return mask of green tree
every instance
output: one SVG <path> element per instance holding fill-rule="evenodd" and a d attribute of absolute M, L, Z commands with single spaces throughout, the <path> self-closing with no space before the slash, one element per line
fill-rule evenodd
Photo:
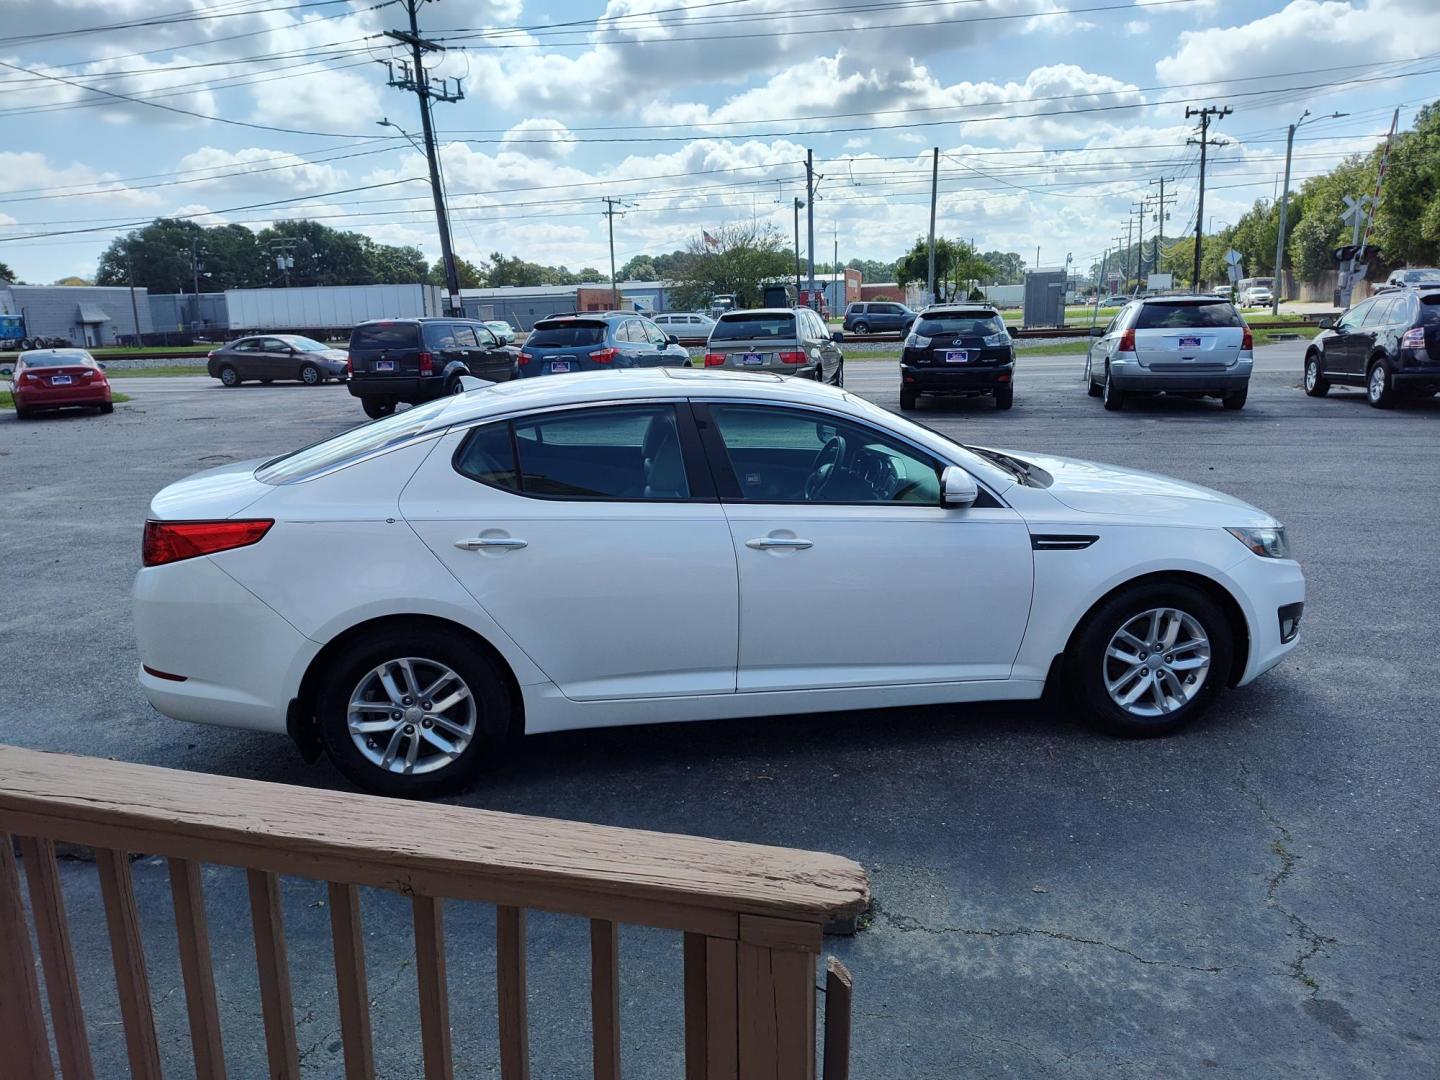
<path fill-rule="evenodd" d="M 988 251 L 980 257 L 994 269 L 995 280 L 985 284 L 1001 284 L 1008 285 L 1021 284 L 1024 278 L 1025 262 L 1017 252 Z"/>
<path fill-rule="evenodd" d="M 1222 283 L 1228 281 L 1224 255 L 1232 247 L 1229 229 L 1205 236 L 1202 252 L 1200 285 Z M 1195 241 L 1193 235 L 1168 243 L 1161 254 L 1161 271 L 1172 274 L 1177 285 L 1184 284 L 1194 287 L 1193 268 Z"/>
<path fill-rule="evenodd" d="M 332 229 L 319 222 L 299 219 L 278 222 L 259 233 L 257 239 L 263 249 L 272 249 L 280 242 L 287 242 L 294 265 L 289 274 L 290 284 L 297 286 L 369 284 L 372 280 L 367 260 L 367 239 L 359 234 Z"/>
<path fill-rule="evenodd" d="M 15 274 L 7 264 L 0 262 L 0 282 L 11 283 L 15 282 Z"/>
<path fill-rule="evenodd" d="M 202 264 L 208 278 L 201 281 L 201 290 L 205 291 L 208 283 L 216 289 L 260 287 L 271 283 L 280 276 L 273 259 L 263 250 L 254 233 L 243 225 L 229 224 L 205 229 L 201 238 Z"/>
<path fill-rule="evenodd" d="M 970 282 L 985 281 L 994 277 L 994 268 L 976 253 L 968 242 L 937 236 L 935 246 L 936 300 L 943 301 L 967 294 Z M 929 249 L 927 237 L 918 237 L 912 249 L 895 264 L 897 283 L 903 287 L 913 283 L 928 283 L 929 263 Z"/>
<path fill-rule="evenodd" d="M 133 285 L 158 293 L 190 292 L 193 288 L 192 245 L 199 245 L 207 230 L 194 221 L 160 218 L 141 228 L 114 239 L 100 256 L 95 280 L 97 284 L 106 286 Z M 128 275 L 132 266 L 135 280 Z"/>
<path fill-rule="evenodd" d="M 459 284 L 462 289 L 487 287 L 489 266 L 477 266 L 459 256 L 454 256 Z M 444 287 L 447 283 L 442 260 L 437 260 L 428 271 L 428 283 Z"/>
<path fill-rule="evenodd" d="M 57 286 L 69 287 L 88 286 L 95 284 L 93 280 L 78 276 L 72 275 L 55 280 L 53 284 Z"/>
<path fill-rule="evenodd" d="M 715 244 L 708 244 L 702 236 L 690 241 L 684 259 L 671 262 L 672 269 L 665 280 L 670 281 L 672 306 L 679 310 L 701 308 L 717 295 L 734 294 L 739 306 L 755 306 L 761 301 L 763 286 L 774 281 L 787 279 L 793 269 L 791 255 L 785 239 L 773 226 L 734 224 L 709 233 Z"/>
<path fill-rule="evenodd" d="M 649 256 L 640 255 L 630 258 L 618 271 L 618 275 L 621 281 L 651 281 L 658 280 L 659 274 L 654 262 Z"/>
<path fill-rule="evenodd" d="M 368 237 L 361 236 L 360 240 L 366 276 L 366 283 L 389 284 L 419 284 L 427 281 L 430 269 L 419 247 L 377 244 Z"/>
<path fill-rule="evenodd" d="M 1327 174 L 1307 180 L 1301 190 L 1299 201 L 1299 219 L 1290 238 L 1290 262 L 1296 273 L 1305 281 L 1316 282 L 1335 267 L 1332 250 L 1350 241 L 1351 229 L 1341 218 L 1345 194 L 1356 196 L 1372 193 L 1374 189 L 1377 163 L 1373 157 L 1354 155 Z"/>
<path fill-rule="evenodd" d="M 861 274 L 862 282 L 869 283 L 882 283 L 895 280 L 895 263 L 870 259 L 850 259 L 844 265 L 848 268 L 859 270 Z"/>
<path fill-rule="evenodd" d="M 1398 136 L 1388 162 L 1385 181 L 1372 239 L 1390 265 L 1440 265 L 1440 103 L 1431 103 L 1418 112 L 1413 130 Z"/>

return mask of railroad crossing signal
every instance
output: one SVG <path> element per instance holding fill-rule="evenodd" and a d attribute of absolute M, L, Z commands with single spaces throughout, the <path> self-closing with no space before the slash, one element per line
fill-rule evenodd
<path fill-rule="evenodd" d="M 1369 207 L 1374 204 L 1373 196 L 1365 195 L 1357 197 L 1346 195 L 1344 201 L 1346 209 L 1342 213 L 1342 220 L 1347 224 L 1354 225 L 1358 222 L 1363 222 Z"/>

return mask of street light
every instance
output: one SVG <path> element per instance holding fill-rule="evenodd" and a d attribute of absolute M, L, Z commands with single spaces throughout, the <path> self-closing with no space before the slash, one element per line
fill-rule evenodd
<path fill-rule="evenodd" d="M 1341 118 L 1350 114 L 1337 112 L 1324 117 L 1312 117 L 1307 108 L 1296 122 L 1288 127 L 1284 183 L 1280 203 L 1279 226 L 1274 270 L 1275 278 L 1275 286 L 1272 290 L 1272 316 L 1278 315 L 1280 285 L 1283 279 L 1282 270 L 1286 235 L 1289 185 L 1294 136 L 1297 130 L 1306 123 L 1320 120 Z"/>

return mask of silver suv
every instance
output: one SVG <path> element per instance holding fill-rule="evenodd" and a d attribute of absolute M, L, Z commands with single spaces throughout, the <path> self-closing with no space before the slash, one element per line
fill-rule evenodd
<path fill-rule="evenodd" d="M 757 309 L 733 311 L 722 314 L 710 334 L 704 359 L 704 367 L 767 371 L 779 374 L 809 378 L 843 387 L 843 354 L 839 346 L 844 336 L 841 331 L 831 332 L 821 318 L 811 309 L 798 307 L 791 309 Z"/>
<path fill-rule="evenodd" d="M 1245 406 L 1253 364 L 1253 334 L 1230 302 L 1210 295 L 1149 297 L 1131 302 L 1105 327 L 1091 327 L 1094 339 L 1086 355 L 1085 380 L 1089 395 L 1103 398 L 1106 410 L 1121 410 L 1129 394 L 1162 392 L 1191 397 L 1217 396 L 1226 409 L 1237 410 Z"/>

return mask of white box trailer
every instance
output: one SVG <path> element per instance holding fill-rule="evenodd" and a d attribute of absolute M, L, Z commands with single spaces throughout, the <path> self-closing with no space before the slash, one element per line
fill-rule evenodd
<path fill-rule="evenodd" d="M 442 292 L 438 286 L 412 284 L 407 285 L 332 286 L 225 290 L 230 329 L 237 332 L 348 329 L 370 319 L 434 316 L 444 315 Z"/>
<path fill-rule="evenodd" d="M 982 286 L 981 290 L 989 303 L 1001 308 L 1013 308 L 1022 306 L 1025 294 L 1025 287 L 1022 283 L 1017 285 L 996 285 Z"/>

